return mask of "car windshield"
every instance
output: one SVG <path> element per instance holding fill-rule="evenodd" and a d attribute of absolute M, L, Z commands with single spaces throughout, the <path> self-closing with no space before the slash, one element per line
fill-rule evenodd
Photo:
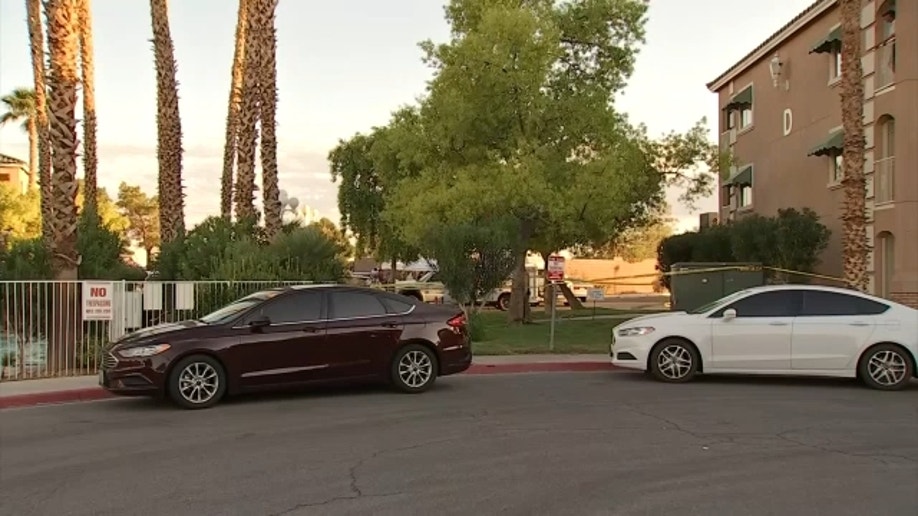
<path fill-rule="evenodd" d="M 723 304 L 728 303 L 741 296 L 746 294 L 747 290 L 741 290 L 728 295 L 724 297 L 689 311 L 686 313 L 693 314 L 703 314 Z"/>
<path fill-rule="evenodd" d="M 274 297 L 283 292 L 279 290 L 270 290 L 255 293 L 235 301 L 223 307 L 200 318 L 199 321 L 208 324 L 222 324 L 234 318 L 242 312 L 250 308 Z"/>

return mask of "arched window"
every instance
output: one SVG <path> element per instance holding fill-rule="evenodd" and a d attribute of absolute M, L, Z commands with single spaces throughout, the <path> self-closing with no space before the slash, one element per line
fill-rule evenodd
<path fill-rule="evenodd" d="M 896 34 L 895 29 L 896 7 L 895 0 L 886 0 L 880 3 L 877 11 L 876 36 L 877 41 L 876 56 L 876 86 L 878 90 L 890 86 L 895 83 L 896 59 Z"/>
<path fill-rule="evenodd" d="M 895 240 L 892 233 L 883 231 L 877 235 L 876 242 L 875 255 L 876 259 L 875 263 L 879 266 L 876 271 L 877 277 L 876 288 L 877 286 L 877 295 L 884 297 L 889 297 L 891 290 L 891 283 L 895 268 L 894 253 L 895 255 Z"/>
<path fill-rule="evenodd" d="M 875 142 L 876 148 L 875 177 L 875 203 L 886 203 L 894 201 L 893 195 L 895 170 L 895 119 L 888 115 L 883 115 L 879 120 L 876 126 Z"/>

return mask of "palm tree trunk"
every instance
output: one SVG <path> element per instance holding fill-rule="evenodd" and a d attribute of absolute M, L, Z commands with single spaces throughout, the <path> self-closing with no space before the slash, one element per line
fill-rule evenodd
<path fill-rule="evenodd" d="M 237 151 L 237 137 L 239 121 L 239 114 L 242 105 L 243 85 L 243 78 L 245 59 L 245 47 L 247 24 L 247 0 L 239 0 L 235 44 L 231 77 L 231 85 L 226 126 L 224 155 L 221 182 L 221 216 L 231 220 L 232 214 L 234 170 Z"/>
<path fill-rule="evenodd" d="M 182 132 L 179 108 L 174 47 L 169 25 L 167 0 L 150 0 L 155 62 L 157 77 L 157 120 L 158 140 L 157 155 L 159 168 L 158 181 L 158 196 L 160 200 L 160 220 L 161 242 L 167 244 L 183 237 L 185 232 L 184 217 L 184 195 L 182 181 Z"/>
<path fill-rule="evenodd" d="M 247 4 L 248 9 L 247 20 L 247 31 L 244 48 L 245 60 L 243 76 L 243 96 L 238 129 L 237 148 L 237 174 L 234 196 L 237 219 L 253 223 L 257 220 L 254 204 L 255 176 L 255 157 L 258 137 L 257 124 L 260 114 L 259 103 L 261 99 L 260 80 L 263 58 L 261 30 L 264 25 L 262 8 L 265 0 L 250 0 Z"/>
<path fill-rule="evenodd" d="M 844 171 L 844 203 L 842 212 L 843 230 L 843 257 L 845 282 L 851 287 L 863 291 L 868 289 L 867 263 L 869 251 L 866 232 L 866 183 L 864 174 L 865 140 L 862 118 L 864 106 L 861 58 L 861 37 L 860 18 L 862 1 L 858 0 L 841 0 L 842 50 L 842 68 L 841 91 L 842 119 L 844 131 L 844 149 L 843 153 Z"/>
<path fill-rule="evenodd" d="M 79 28 L 83 91 L 83 157 L 84 179 L 84 210 L 91 210 L 91 213 L 98 214 L 97 177 L 97 145 L 96 141 L 97 125 L 94 89 L 94 56 L 92 26 L 91 0 L 80 0 L 79 5 Z"/>
<path fill-rule="evenodd" d="M 261 132 L 262 193 L 266 232 L 269 237 L 275 236 L 281 229 L 281 207 L 279 196 L 276 127 L 277 85 L 276 54 L 277 42 L 276 38 L 275 17 L 277 0 L 263 0 L 264 16 L 264 27 L 260 34 L 264 51 L 262 58 L 260 119 L 261 117 Z"/>
<path fill-rule="evenodd" d="M 49 333 L 48 365 L 52 373 L 60 373 L 73 363 L 75 345 L 79 336 L 76 331 L 82 325 L 72 319 L 77 313 L 76 283 L 78 266 L 77 235 L 76 177 L 77 167 L 76 161 L 78 142 L 76 135 L 76 115 L 77 93 L 80 79 L 78 66 L 79 38 L 77 21 L 79 0 L 45 0 L 45 14 L 47 19 L 50 72 L 48 79 L 48 113 L 53 175 L 51 179 L 51 197 L 53 205 L 53 216 L 51 222 L 51 241 L 52 265 L 58 280 L 51 292 L 53 320 Z"/>
<path fill-rule="evenodd" d="M 30 191 L 36 186 L 38 171 L 39 140 L 38 133 L 38 129 L 36 117 L 32 116 L 26 122 L 29 141 L 29 167 L 28 188 Z"/>
<path fill-rule="evenodd" d="M 36 128 L 38 155 L 38 179 L 40 190 L 40 202 L 42 218 L 42 236 L 46 246 L 51 247 L 52 241 L 52 222 L 53 218 L 51 184 L 51 151 L 46 98 L 46 88 L 45 79 L 46 73 L 44 57 L 44 34 L 41 13 L 41 0 L 26 0 L 28 26 L 33 74 L 36 117 Z"/>
<path fill-rule="evenodd" d="M 78 141 L 76 137 L 76 116 L 77 92 L 80 80 L 78 66 L 79 43 L 77 22 L 78 0 L 47 0 L 45 5 L 48 28 L 48 39 L 50 67 L 48 97 L 48 106 L 53 174 L 51 182 L 54 215 L 52 221 L 52 247 L 54 267 L 59 276 L 75 276 L 77 264 L 76 234 L 77 216 L 76 200 L 77 188 L 76 173 L 77 169 L 76 160 Z"/>

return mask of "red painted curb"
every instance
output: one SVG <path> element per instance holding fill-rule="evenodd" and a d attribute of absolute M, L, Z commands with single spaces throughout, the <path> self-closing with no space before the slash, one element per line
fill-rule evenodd
<path fill-rule="evenodd" d="M 606 371 L 622 371 L 610 363 L 602 362 L 547 362 L 543 363 L 487 364 L 474 364 L 462 374 L 477 375 L 530 373 L 537 372 L 583 372 Z M 28 407 L 42 405 L 94 401 L 117 397 L 106 390 L 96 387 L 7 396 L 0 398 L 0 409 Z"/>

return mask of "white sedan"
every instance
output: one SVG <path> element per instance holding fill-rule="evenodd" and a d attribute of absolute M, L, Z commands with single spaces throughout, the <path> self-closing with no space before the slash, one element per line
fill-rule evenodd
<path fill-rule="evenodd" d="M 790 375 L 858 378 L 871 387 L 884 390 L 902 390 L 918 372 L 918 310 L 890 301 L 851 290 L 830 287 L 799 285 L 751 287 L 689 312 L 674 312 L 637 317 L 612 329 L 611 355 L 614 366 L 647 371 L 660 381 L 677 383 L 689 381 L 698 373 Z"/>

